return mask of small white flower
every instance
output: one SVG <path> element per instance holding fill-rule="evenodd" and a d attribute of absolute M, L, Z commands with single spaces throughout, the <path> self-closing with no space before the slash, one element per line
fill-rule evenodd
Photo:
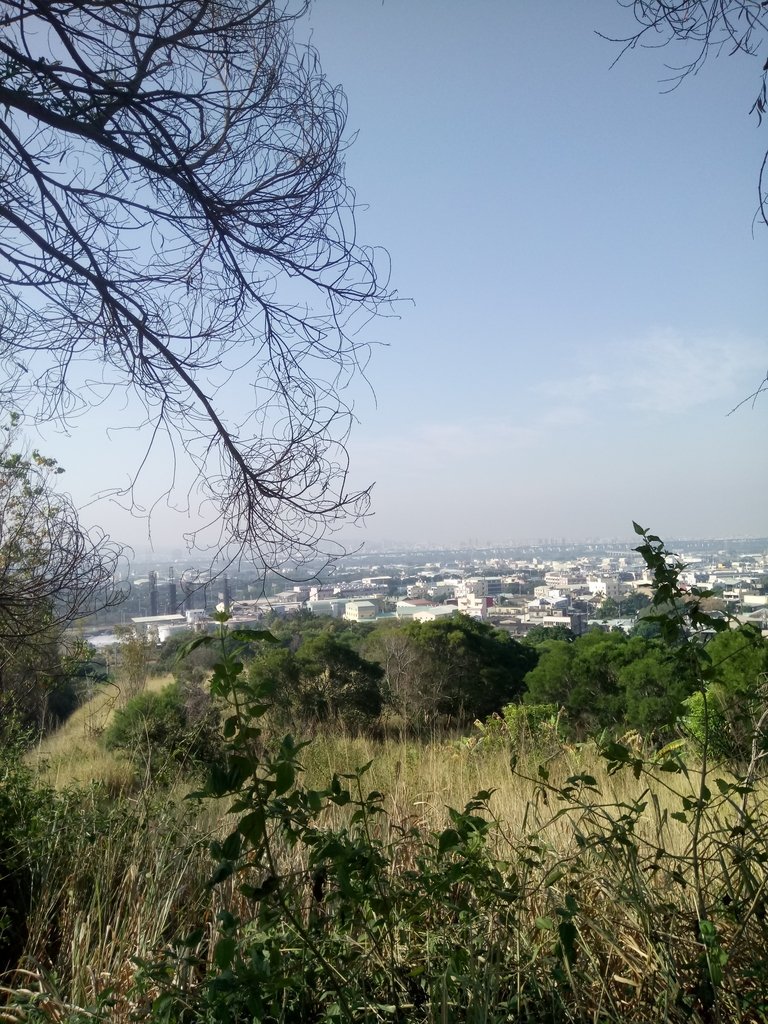
<path fill-rule="evenodd" d="M 224 602 L 221 602 L 216 605 L 216 611 L 222 613 L 222 612 L 226 612 L 226 606 Z"/>

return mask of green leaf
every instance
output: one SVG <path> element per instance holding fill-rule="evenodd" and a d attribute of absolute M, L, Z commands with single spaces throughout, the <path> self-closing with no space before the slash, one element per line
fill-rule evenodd
<path fill-rule="evenodd" d="M 214 952 L 214 959 L 218 967 L 223 970 L 230 966 L 234 957 L 237 946 L 236 939 L 231 936 L 223 936 L 216 944 Z"/>
<path fill-rule="evenodd" d="M 447 851 L 454 848 L 461 843 L 461 838 L 459 834 L 455 829 L 447 828 L 440 835 L 438 847 L 438 853 L 441 855 L 445 854 Z"/>
<path fill-rule="evenodd" d="M 563 956 L 570 966 L 575 961 L 577 952 L 576 945 L 576 941 L 578 933 L 576 926 L 571 920 L 563 920 L 558 926 L 558 934 L 562 956 Z"/>
<path fill-rule="evenodd" d="M 228 860 L 235 860 L 240 854 L 242 839 L 240 833 L 235 831 L 228 836 L 222 845 L 220 856 Z"/>
<path fill-rule="evenodd" d="M 274 876 L 270 875 L 265 880 L 261 886 L 255 886 L 244 884 L 239 887 L 239 891 L 248 899 L 259 902 L 278 889 L 278 881 Z"/>
<path fill-rule="evenodd" d="M 556 867 L 549 872 L 545 877 L 543 881 L 543 884 L 548 887 L 554 885 L 564 877 L 566 873 L 564 869 L 560 867 Z"/>
<path fill-rule="evenodd" d="M 294 765 L 287 761 L 279 762 L 275 771 L 275 795 L 279 796 L 287 792 L 294 785 L 295 777 L 295 770 Z"/>
<path fill-rule="evenodd" d="M 259 808 L 244 816 L 238 823 L 238 831 L 253 845 L 258 845 L 263 839 L 265 835 L 265 818 L 264 811 Z"/>
<path fill-rule="evenodd" d="M 196 928 L 196 929 L 184 936 L 178 941 L 179 945 L 188 948 L 193 948 L 198 945 L 205 933 L 204 928 Z"/>
<path fill-rule="evenodd" d="M 599 751 L 601 756 L 612 763 L 629 763 L 632 759 L 630 750 L 626 746 L 612 741 L 605 744 Z"/>
<path fill-rule="evenodd" d="M 274 644 L 279 643 L 279 640 L 270 632 L 266 630 L 260 630 L 245 628 L 239 628 L 237 629 L 231 629 L 228 634 L 232 639 L 243 642 L 262 642 Z"/>
<path fill-rule="evenodd" d="M 210 646 L 217 642 L 217 638 L 209 634 L 205 634 L 194 638 L 182 645 L 178 651 L 175 659 L 177 663 L 184 660 L 188 655 L 201 646 Z"/>
<path fill-rule="evenodd" d="M 230 861 L 221 861 L 216 867 L 208 882 L 208 887 L 214 887 L 231 876 L 235 870 L 235 864 Z"/>

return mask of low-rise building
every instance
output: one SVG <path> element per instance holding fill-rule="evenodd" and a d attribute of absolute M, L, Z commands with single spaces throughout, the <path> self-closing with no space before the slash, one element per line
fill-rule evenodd
<path fill-rule="evenodd" d="M 396 617 L 399 619 L 407 619 L 412 618 L 417 612 L 436 607 L 440 607 L 427 600 L 418 598 L 404 600 L 398 601 L 396 605 Z"/>
<path fill-rule="evenodd" d="M 416 612 L 411 616 L 414 621 L 426 622 L 448 617 L 456 614 L 457 610 L 456 605 L 435 605 Z"/>
<path fill-rule="evenodd" d="M 361 600 L 347 602 L 345 608 L 343 616 L 347 621 L 362 621 L 375 619 L 378 611 L 377 605 L 371 601 Z"/>
<path fill-rule="evenodd" d="M 488 619 L 489 598 L 486 596 L 480 596 L 472 594 L 459 596 L 457 605 L 458 611 L 472 618 L 483 620 Z"/>
<path fill-rule="evenodd" d="M 318 615 L 327 615 L 333 617 L 341 617 L 344 613 L 347 602 L 346 599 L 335 598 L 337 599 L 319 600 L 310 600 L 305 603 L 304 607 L 313 614 Z"/>

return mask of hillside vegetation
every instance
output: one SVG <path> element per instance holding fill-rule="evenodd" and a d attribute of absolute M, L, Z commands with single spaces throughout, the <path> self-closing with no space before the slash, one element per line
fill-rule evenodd
<path fill-rule="evenodd" d="M 379 638 L 357 633 L 354 644 L 317 622 L 303 639 L 229 628 L 222 613 L 219 635 L 195 638 L 177 669 L 114 710 L 103 691 L 24 759 L 20 747 L 3 753 L 0 804 L 3 921 L 0 941 L 6 1021 L 164 1021 L 171 1024 L 332 1021 L 451 1021 L 756 1022 L 768 1019 L 766 995 L 768 848 L 760 678 L 765 641 L 716 623 L 690 593 L 676 603 L 677 571 L 658 539 L 643 534 L 643 551 L 657 578 L 659 645 L 667 678 L 692 680 L 676 738 L 651 742 L 619 717 L 591 739 L 582 738 L 588 727 L 549 689 L 560 668 L 567 699 L 594 673 L 582 699 L 595 721 L 622 691 L 615 683 L 632 663 L 633 641 L 585 637 L 583 642 L 544 641 L 540 649 L 520 652 L 484 629 L 458 620 L 430 640 L 459 675 L 411 722 L 388 696 L 386 661 L 367 660 Z M 517 700 L 475 722 L 470 671 L 485 656 L 487 686 L 516 687 Z M 461 670 L 468 670 L 466 696 L 452 713 L 440 700 L 454 701 Z M 293 719 L 312 739 L 294 738 L 285 726 Z M 494 676 L 493 659 L 502 655 L 510 670 Z M 602 658 L 601 677 L 587 655 Z M 95 782 L 83 781 L 89 759 Z"/>

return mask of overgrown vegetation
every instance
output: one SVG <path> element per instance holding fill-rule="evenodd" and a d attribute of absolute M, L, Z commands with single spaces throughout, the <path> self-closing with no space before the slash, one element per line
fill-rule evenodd
<path fill-rule="evenodd" d="M 121 594 L 115 585 L 115 573 L 122 550 L 99 531 L 84 531 L 71 499 L 56 488 L 55 481 L 64 471 L 57 461 L 26 445 L 18 431 L 18 415 L 11 413 L 7 423 L 0 424 L 0 742 L 13 738 L 4 725 L 19 722 L 42 729 L 61 720 L 74 708 L 80 695 L 78 682 L 88 675 L 90 653 L 82 643 L 67 636 L 66 629 L 81 615 L 119 602 Z"/>
<path fill-rule="evenodd" d="M 107 750 L 125 751 L 141 775 L 155 780 L 176 778 L 180 770 L 192 770 L 214 762 L 221 751 L 219 712 L 208 693 L 198 685 L 173 682 L 159 692 L 141 693 L 130 699 L 126 705 L 117 709 L 104 737 Z"/>
<path fill-rule="evenodd" d="M 397 732 L 377 739 L 360 726 L 360 702 L 340 690 L 324 705 L 319 681 L 344 672 L 350 688 L 386 685 L 386 664 L 370 672 L 360 651 L 379 642 L 371 631 L 323 630 L 302 643 L 281 644 L 269 633 L 229 630 L 222 614 L 219 637 L 196 637 L 186 656 L 213 660 L 209 691 L 221 723 L 205 783 L 182 800 L 190 775 L 147 772 L 144 785 L 123 797 L 102 786 L 59 792 L 44 787 L 15 755 L 3 759 L 2 817 L 5 914 L 2 925 L 4 1019 L 11 1021 L 164 1021 L 170 1024 L 331 1021 L 765 1021 L 766 998 L 768 820 L 761 771 L 765 751 L 760 691 L 746 680 L 765 671 L 763 639 L 733 629 L 706 610 L 707 593 L 681 590 L 678 564 L 657 538 L 642 531 L 640 551 L 655 575 L 654 616 L 661 636 L 647 647 L 606 634 L 580 641 L 544 640 L 537 672 L 565 644 L 572 659 L 595 657 L 597 692 L 617 692 L 631 652 L 687 680 L 686 741 L 647 745 L 637 731 L 569 745 L 571 724 L 558 703 L 512 702 L 462 740 L 437 731 L 416 738 Z M 158 733 L 145 756 L 166 745 L 166 767 L 189 740 L 189 722 L 181 719 L 181 682 L 147 699 L 135 699 L 114 716 L 106 736 L 122 735 L 128 747 Z M 294 708 L 317 728 L 311 745 L 279 731 Z M 448 623 L 437 636 L 493 640 L 491 632 Z M 350 707 L 356 738 L 341 729 Z M 292 677 L 295 688 L 287 699 L 279 688 Z M 308 691 L 309 706 L 290 704 Z"/>

